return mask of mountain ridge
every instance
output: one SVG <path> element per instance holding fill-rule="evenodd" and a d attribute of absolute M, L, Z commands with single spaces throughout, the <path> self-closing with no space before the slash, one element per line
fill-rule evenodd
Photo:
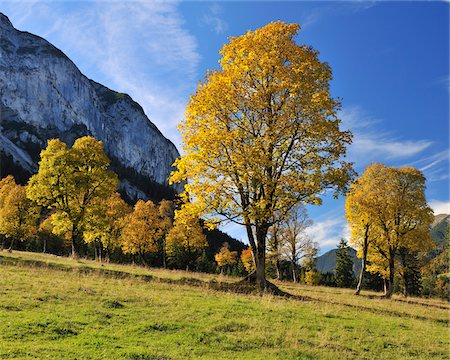
<path fill-rule="evenodd" d="M 167 179 L 173 169 L 172 164 L 179 155 L 177 148 L 149 119 L 140 105 L 127 94 L 115 91 L 85 76 L 67 55 L 43 38 L 33 34 L 15 29 L 5 14 L 0 14 L 0 150 L 1 160 L 0 175 L 4 176 L 11 172 L 18 174 L 19 181 L 25 182 L 30 175 L 36 172 L 40 152 L 46 145 L 48 139 L 58 137 L 70 146 L 77 137 L 89 135 L 103 141 L 106 153 L 112 161 L 112 169 L 119 173 L 121 191 L 130 199 L 147 198 L 158 200 L 163 197 L 172 198 L 182 190 L 183 184 L 169 185 Z"/>

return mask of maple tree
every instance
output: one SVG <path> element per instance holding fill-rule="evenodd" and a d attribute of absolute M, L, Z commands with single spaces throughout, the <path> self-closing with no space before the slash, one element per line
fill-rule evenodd
<path fill-rule="evenodd" d="M 49 140 L 47 148 L 41 151 L 38 173 L 30 178 L 27 189 L 27 196 L 38 204 L 57 211 L 51 216 L 55 234 L 65 233 L 70 239 L 72 250 L 72 257 L 77 257 L 79 244 L 83 237 L 83 224 L 86 215 L 97 199 L 106 199 L 117 189 L 118 181 L 116 174 L 108 169 L 110 162 L 103 149 L 103 143 L 90 136 L 85 136 L 76 140 L 71 148 L 58 139 Z"/>
<path fill-rule="evenodd" d="M 135 254 L 140 255 L 142 261 L 145 265 L 146 263 L 144 256 L 147 253 L 152 253 L 158 251 L 158 240 L 163 232 L 163 226 L 158 207 L 149 199 L 146 203 L 142 200 L 138 200 L 135 205 L 133 210 L 125 219 L 125 224 L 122 230 L 121 237 L 122 249 L 124 253 Z"/>
<path fill-rule="evenodd" d="M 173 201 L 164 199 L 160 202 L 158 207 L 162 222 L 162 235 L 160 239 L 160 249 L 162 256 L 162 264 L 165 269 L 167 267 L 166 260 L 166 237 L 171 228 L 172 228 L 175 215 L 175 211 L 176 207 L 175 203 Z"/>
<path fill-rule="evenodd" d="M 166 237 L 166 251 L 169 258 L 180 267 L 185 267 L 187 270 L 192 269 L 195 262 L 199 256 L 201 251 L 208 246 L 207 238 L 203 231 L 203 228 L 198 217 L 196 217 L 182 209 L 175 212 L 175 220 L 173 226 L 169 231 Z"/>
<path fill-rule="evenodd" d="M 376 183 L 382 181 L 382 177 L 378 178 L 369 166 L 360 178 L 356 179 L 350 187 L 346 197 L 345 207 L 346 213 L 345 215 L 351 230 L 350 242 L 357 250 L 357 254 L 361 259 L 362 263 L 355 295 L 359 295 L 362 287 L 364 276 L 367 266 L 367 257 L 368 249 L 371 243 L 378 235 L 374 220 L 371 216 L 372 206 L 379 194 L 375 191 L 381 185 Z"/>
<path fill-rule="evenodd" d="M 217 254 L 215 254 L 215 260 L 220 268 L 221 268 L 221 273 L 223 273 L 223 270 L 226 266 L 235 264 L 237 260 L 237 251 L 230 251 L 229 249 L 229 245 L 228 243 L 224 243 L 221 248 Z"/>
<path fill-rule="evenodd" d="M 121 197 L 119 193 L 115 192 L 109 197 L 105 199 L 98 199 L 94 203 L 88 210 L 85 221 L 83 236 L 86 243 L 99 242 L 99 257 L 101 261 L 102 259 L 101 253 L 104 248 L 106 255 L 106 261 L 109 262 L 110 253 L 115 248 L 119 248 L 121 245 L 121 237 L 122 231 L 125 225 L 125 217 L 132 211 Z"/>
<path fill-rule="evenodd" d="M 333 188 L 336 195 L 345 189 L 353 173 L 350 164 L 340 159 L 345 155 L 346 147 L 351 141 L 351 132 L 340 130 L 337 115 L 340 103 L 330 95 L 331 70 L 328 64 L 319 60 L 317 51 L 310 46 L 298 45 L 294 40 L 300 25 L 278 21 L 230 40 L 221 50 L 220 70 L 208 72 L 205 81 L 200 84 L 187 107 L 185 117 L 179 127 L 182 133 L 184 155 L 174 163 L 177 169 L 171 176 L 171 182 L 188 181 L 183 196 L 186 210 L 198 216 L 208 214 L 217 220 L 223 218 L 244 226 L 254 255 L 256 270 L 255 280 L 260 290 L 267 290 L 265 275 L 266 237 L 271 226 L 282 218 L 293 207 L 300 203 L 321 204 L 320 195 L 324 189 Z"/>
<path fill-rule="evenodd" d="M 17 184 L 11 175 L 0 181 L 0 234 L 10 240 L 9 252 L 11 251 L 15 241 L 23 241 L 35 234 L 40 213 L 40 208 L 26 197 L 26 187 Z"/>
<path fill-rule="evenodd" d="M 361 196 L 348 200 L 347 215 L 353 234 L 356 238 L 361 235 L 366 223 L 370 225 L 371 236 L 370 246 L 366 248 L 367 258 L 370 262 L 369 271 L 376 272 L 389 281 L 385 296 L 390 297 L 393 292 L 393 286 L 395 271 L 395 262 L 396 256 L 402 248 L 417 251 L 428 251 L 434 246 L 429 231 L 429 227 L 433 220 L 433 212 L 426 202 L 425 193 L 425 178 L 420 171 L 412 167 L 395 168 L 376 163 L 367 167 L 360 180 L 360 184 L 367 183 Z M 359 205 L 352 208 L 352 200 Z"/>
<path fill-rule="evenodd" d="M 252 249 L 250 247 L 242 251 L 241 256 L 241 260 L 247 273 L 251 274 L 252 273 L 255 271 L 255 264 L 253 256 L 254 256 Z"/>

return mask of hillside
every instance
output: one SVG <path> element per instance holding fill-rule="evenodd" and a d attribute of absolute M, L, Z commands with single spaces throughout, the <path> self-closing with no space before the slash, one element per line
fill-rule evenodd
<path fill-rule="evenodd" d="M 2 290 L 0 294 L 0 358 L 17 359 L 27 358 L 88 359 L 185 359 L 189 358 L 222 359 L 401 359 L 411 358 L 442 359 L 447 356 L 450 344 L 448 334 L 448 302 L 410 298 L 407 302 L 398 296 L 390 300 L 378 299 L 376 293 L 366 293 L 372 297 L 354 297 L 351 290 L 297 285 L 278 284 L 285 290 L 302 296 L 304 300 L 288 300 L 271 296 L 244 295 L 214 290 L 211 286 L 237 279 L 218 275 L 205 275 L 186 272 L 103 264 L 82 260 L 78 261 L 41 254 L 0 252 L 0 270 L 2 274 Z"/>
<path fill-rule="evenodd" d="M 7 17 L 0 13 L 0 157 L 1 164 L 0 177 L 13 174 L 19 182 L 23 183 L 36 171 L 40 152 L 46 146 L 48 138 L 59 138 L 70 145 L 79 137 L 89 135 L 103 141 L 106 153 L 112 161 L 112 167 L 121 180 L 121 191 L 131 200 L 150 197 L 155 200 L 174 197 L 174 193 L 181 191 L 181 185 L 169 186 L 167 180 L 172 168 L 172 164 L 179 154 L 175 146 L 167 139 L 161 133 L 145 114 L 141 106 L 128 95 L 114 91 L 86 77 L 65 54 L 41 37 L 15 29 Z"/>

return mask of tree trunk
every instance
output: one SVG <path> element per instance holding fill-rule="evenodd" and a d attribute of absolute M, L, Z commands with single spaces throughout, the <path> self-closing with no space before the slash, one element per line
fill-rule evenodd
<path fill-rule="evenodd" d="M 139 255 L 140 255 L 142 263 L 144 267 L 147 267 L 147 264 L 144 258 L 144 253 L 140 253 Z"/>
<path fill-rule="evenodd" d="M 400 257 L 403 269 L 402 268 L 403 272 L 402 275 L 403 283 L 404 287 L 403 292 L 404 297 L 407 297 L 408 295 L 407 287 L 408 283 L 407 278 L 407 273 L 406 258 L 406 254 L 404 250 L 402 248 L 400 251 Z"/>
<path fill-rule="evenodd" d="M 386 292 L 384 296 L 386 298 L 391 298 L 393 293 L 394 275 L 394 266 L 395 268 L 394 261 L 394 255 L 391 250 L 390 252 L 389 265 L 389 278 L 388 287 Z"/>
<path fill-rule="evenodd" d="M 296 268 L 295 262 L 292 262 L 291 264 L 292 270 L 293 282 L 296 283 L 297 283 L 297 279 Z"/>
<path fill-rule="evenodd" d="M 165 269 L 167 268 L 166 261 L 166 252 L 165 248 L 166 248 L 165 242 L 165 238 L 163 238 L 162 249 L 162 260 L 163 268 Z"/>
<path fill-rule="evenodd" d="M 366 225 L 365 233 L 364 237 L 363 248 L 362 265 L 360 273 L 359 279 L 355 293 L 355 295 L 359 295 L 362 287 L 363 279 L 366 267 L 366 263 L 368 248 L 368 235 L 369 227 L 370 226 Z"/>
<path fill-rule="evenodd" d="M 74 225 L 73 223 L 72 228 L 71 245 L 72 255 L 71 255 L 73 259 L 78 259 L 79 256 L 76 247 L 76 243 L 78 236 L 78 231 L 75 224 Z"/>
<path fill-rule="evenodd" d="M 12 252 L 12 250 L 14 242 L 14 238 L 11 238 L 10 247 L 9 245 L 8 252 Z"/>
<path fill-rule="evenodd" d="M 259 227 L 256 232 L 257 242 L 256 261 L 255 265 L 256 267 L 255 271 L 256 275 L 256 282 L 257 286 L 261 292 L 266 291 L 267 286 L 266 282 L 265 273 L 265 259 L 266 241 L 267 229 Z"/>
<path fill-rule="evenodd" d="M 43 237 L 43 251 L 41 252 L 46 253 L 46 249 L 47 239 L 45 235 Z"/>
<path fill-rule="evenodd" d="M 279 260 L 277 257 L 276 262 L 276 268 L 277 276 L 277 280 L 282 280 L 281 271 L 281 265 Z"/>

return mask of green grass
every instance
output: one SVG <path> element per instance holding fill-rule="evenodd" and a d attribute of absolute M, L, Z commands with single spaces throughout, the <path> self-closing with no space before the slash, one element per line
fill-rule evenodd
<path fill-rule="evenodd" d="M 448 303 L 439 300 L 409 299 L 407 304 L 400 297 L 389 300 L 353 296 L 351 290 L 304 286 L 282 283 L 277 284 L 286 291 L 311 298 L 307 301 L 215 291 L 206 287 L 185 285 L 173 281 L 192 276 L 201 281 L 235 281 L 236 279 L 215 275 L 206 275 L 120 265 L 102 265 L 88 261 L 78 261 L 46 255 L 16 252 L 12 253 L 0 252 L 0 358 L 77 359 L 260 359 L 445 359 L 449 358 Z M 86 272 L 86 268 L 112 270 L 116 273 Z M 134 274 L 139 276 L 119 277 L 119 273 Z M 380 295 L 366 292 L 370 296 Z"/>

